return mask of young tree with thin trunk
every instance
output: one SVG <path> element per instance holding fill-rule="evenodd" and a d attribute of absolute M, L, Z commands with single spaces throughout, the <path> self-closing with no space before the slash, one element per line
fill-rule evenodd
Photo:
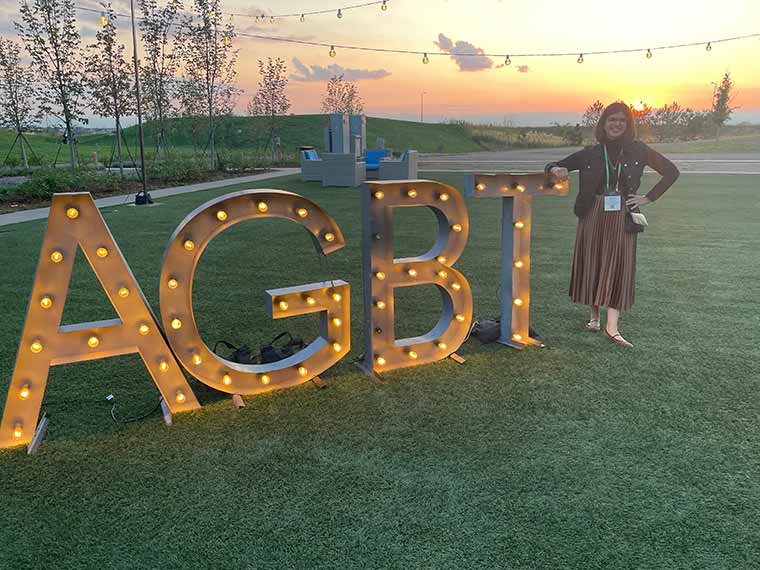
<path fill-rule="evenodd" d="M 169 0 L 164 7 L 159 7 L 156 0 L 138 0 L 139 9 L 142 15 L 139 22 L 144 53 L 144 64 L 141 68 L 142 84 L 144 91 L 144 102 L 146 117 L 156 123 L 156 150 L 163 150 L 164 158 L 168 157 L 168 149 L 166 139 L 166 120 L 174 115 L 175 78 L 179 62 L 179 56 L 176 44 L 176 36 L 171 35 L 172 27 L 177 25 L 178 14 L 183 8 L 181 0 Z"/>
<path fill-rule="evenodd" d="M 733 99 L 732 93 L 734 86 L 730 73 L 726 72 L 714 93 L 711 112 L 711 117 L 712 121 L 715 126 L 716 140 L 720 135 L 720 131 L 736 107 L 731 107 L 730 105 Z"/>
<path fill-rule="evenodd" d="M 322 99 L 321 110 L 324 113 L 337 113 L 358 114 L 363 112 L 363 102 L 358 92 L 358 88 L 355 82 L 344 79 L 342 74 L 331 77 L 327 84 L 326 92 Z"/>
<path fill-rule="evenodd" d="M 193 15 L 182 18 L 181 26 L 178 35 L 178 46 L 180 46 L 185 80 L 183 84 L 183 97 L 195 102 L 190 108 L 203 108 L 208 124 L 208 144 L 211 170 L 216 169 L 217 163 L 215 134 L 218 118 L 231 114 L 240 91 L 235 85 L 236 71 L 235 67 L 238 53 L 232 45 L 234 37 L 234 27 L 231 21 L 224 23 L 220 0 L 193 0 Z"/>
<path fill-rule="evenodd" d="M 124 58 L 125 45 L 117 43 L 115 21 L 116 17 L 110 3 L 103 5 L 106 24 L 96 33 L 96 43 L 89 46 L 89 53 L 87 61 L 87 85 L 89 89 L 90 105 L 94 113 L 102 117 L 111 117 L 115 119 L 116 145 L 120 174 L 123 179 L 122 139 L 121 118 L 135 112 L 135 94 L 130 65 Z"/>
<path fill-rule="evenodd" d="M 262 60 L 258 60 L 258 65 L 260 77 L 256 93 L 248 105 L 247 110 L 250 115 L 265 118 L 268 135 L 268 145 L 271 149 L 273 162 L 276 158 L 274 139 L 275 135 L 282 121 L 283 116 L 287 114 L 290 107 L 290 102 L 285 92 L 288 81 L 286 73 L 286 64 L 284 60 L 279 58 L 275 59 L 267 58 L 266 65 Z"/>
<path fill-rule="evenodd" d="M 83 116 L 82 97 L 84 93 L 84 65 L 79 33 L 76 23 L 74 2 L 71 0 L 23 0 L 20 9 L 22 21 L 14 23 L 25 46 L 33 62 L 35 74 L 38 80 L 38 95 L 40 107 L 44 112 L 52 114 L 63 122 L 70 155 L 70 165 L 76 169 L 77 163 L 73 128 L 76 122 L 88 123 Z"/>
<path fill-rule="evenodd" d="M 11 128 L 16 132 L 16 140 L 19 144 L 21 159 L 24 168 L 28 170 L 28 160 L 25 147 L 24 131 L 32 127 L 39 117 L 39 113 L 35 113 L 32 102 L 34 94 L 34 82 L 31 70 L 21 65 L 19 59 L 20 47 L 15 41 L 0 39 L 0 127 Z"/>

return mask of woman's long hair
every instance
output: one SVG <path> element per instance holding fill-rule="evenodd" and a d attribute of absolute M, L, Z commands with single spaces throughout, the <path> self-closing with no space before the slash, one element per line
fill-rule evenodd
<path fill-rule="evenodd" d="M 626 115 L 627 122 L 627 126 L 625 131 L 619 140 L 629 143 L 636 139 L 636 128 L 633 113 L 627 104 L 621 101 L 616 101 L 606 107 L 602 113 L 594 131 L 595 137 L 599 143 L 603 143 L 608 142 L 607 136 L 604 127 L 607 119 L 610 115 L 621 112 Z"/>

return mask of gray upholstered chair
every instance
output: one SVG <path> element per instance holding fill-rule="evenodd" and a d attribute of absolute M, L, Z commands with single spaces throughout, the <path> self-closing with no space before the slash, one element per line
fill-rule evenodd
<path fill-rule="evenodd" d="M 366 177 L 365 165 L 364 161 L 354 153 L 324 153 L 322 156 L 323 165 L 322 172 L 322 186 L 355 187 L 359 186 L 365 181 Z"/>
<path fill-rule="evenodd" d="M 378 177 L 381 180 L 412 180 L 417 179 L 418 173 L 418 152 L 415 150 L 406 150 L 400 159 L 396 160 L 385 158 L 381 159 L 379 164 Z"/>
<path fill-rule="evenodd" d="M 323 160 L 319 158 L 316 150 L 302 150 L 300 153 L 300 160 L 302 180 L 305 181 L 322 181 Z"/>

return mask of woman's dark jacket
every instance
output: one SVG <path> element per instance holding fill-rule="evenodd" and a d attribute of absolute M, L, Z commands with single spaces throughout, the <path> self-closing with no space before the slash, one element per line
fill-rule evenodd
<path fill-rule="evenodd" d="M 669 160 L 641 141 L 623 143 L 621 159 L 622 165 L 621 182 L 620 186 L 623 202 L 628 195 L 634 195 L 639 189 L 644 168 L 648 166 L 663 176 L 645 196 L 654 202 L 675 182 L 679 175 L 679 169 Z M 563 167 L 570 171 L 580 170 L 580 189 L 574 205 L 574 213 L 580 218 L 584 217 L 593 206 L 598 189 L 605 183 L 605 169 L 603 144 L 596 144 L 585 148 L 557 162 L 550 163 L 544 168 L 547 173 L 554 167 Z"/>

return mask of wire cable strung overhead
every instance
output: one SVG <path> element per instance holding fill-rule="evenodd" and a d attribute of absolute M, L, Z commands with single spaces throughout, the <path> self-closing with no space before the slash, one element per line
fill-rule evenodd
<path fill-rule="evenodd" d="M 292 13 L 272 14 L 268 15 L 263 13 L 260 15 L 241 13 L 229 13 L 229 16 L 254 18 L 257 20 L 265 20 L 267 19 L 274 20 L 282 18 L 298 18 L 303 22 L 306 16 L 329 14 L 334 14 L 339 18 L 343 18 L 343 13 L 347 11 L 371 6 L 380 5 L 382 11 L 387 11 L 389 0 L 374 0 L 367 2 L 344 6 L 338 8 L 317 10 Z"/>
<path fill-rule="evenodd" d="M 434 52 L 422 50 L 387 48 L 368 46 L 341 44 L 337 44 L 261 34 L 250 33 L 235 31 L 236 36 L 269 41 L 327 48 L 329 57 L 335 57 L 339 49 L 368 52 L 422 56 L 422 62 L 427 64 L 431 56 L 482 57 L 504 58 L 505 67 L 511 64 L 511 58 L 577 57 L 577 63 L 582 64 L 587 56 L 618 54 L 643 53 L 647 59 L 652 59 L 654 51 L 659 51 L 692 47 L 704 46 L 706 51 L 711 52 L 715 44 L 730 42 L 754 38 L 760 38 L 760 33 L 756 33 L 701 41 L 645 47 L 586 51 L 582 50 L 558 52 L 493 53 L 483 52 L 475 53 L 455 52 Z M 371 2 L 344 7 L 337 11 L 351 9 L 380 4 L 385 7 L 387 0 L 376 0 Z M 78 10 L 100 14 L 102 10 L 75 5 Z M 322 10 L 304 13 L 304 15 L 332 12 L 336 10 Z M 302 16 L 298 14 L 275 15 L 273 18 Z M 114 12 L 115 16 L 129 16 Z M 237 17 L 243 14 L 230 14 Z"/>

